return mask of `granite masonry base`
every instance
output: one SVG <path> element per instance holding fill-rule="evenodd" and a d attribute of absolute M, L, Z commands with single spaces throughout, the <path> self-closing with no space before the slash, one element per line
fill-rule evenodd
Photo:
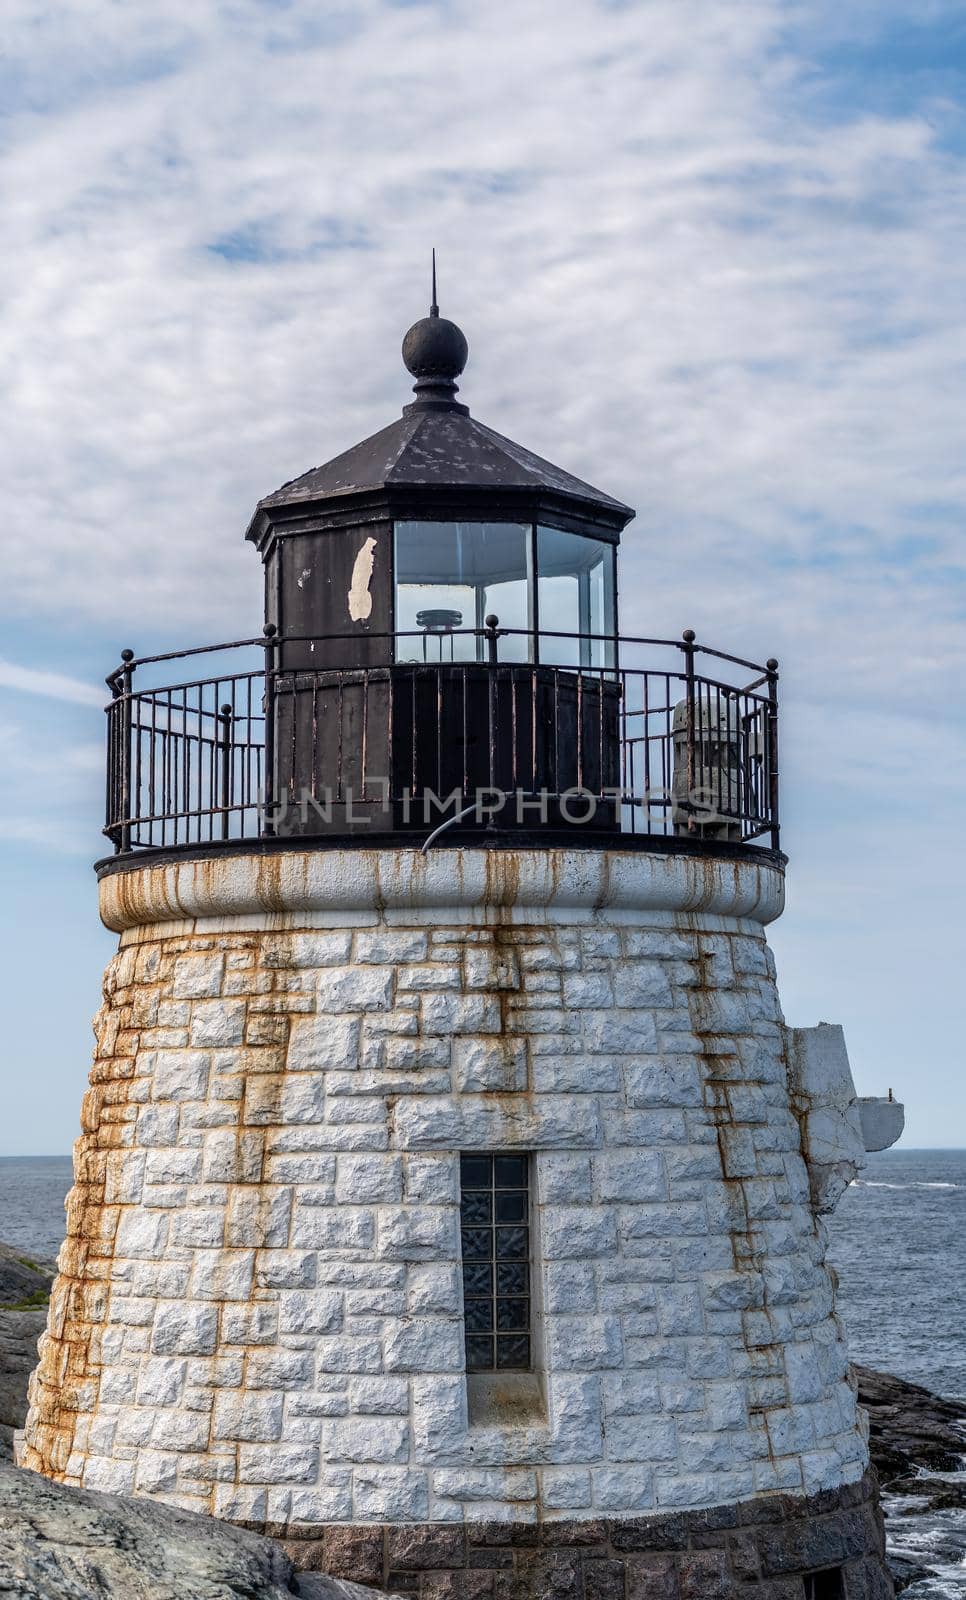
<path fill-rule="evenodd" d="M 300 1538 L 287 1537 L 286 1548 L 299 1571 L 315 1570 L 431 1600 L 610 1600 L 854 1600 L 892 1600 L 894 1589 L 885 1564 L 885 1542 L 875 1474 L 869 1471 L 861 1481 L 809 1497 L 782 1495 L 761 1497 L 737 1504 L 664 1516 L 523 1524 L 492 1522 L 365 1526 L 341 1524 L 303 1530 Z M 259 1532 L 281 1531 L 258 1524 Z"/>

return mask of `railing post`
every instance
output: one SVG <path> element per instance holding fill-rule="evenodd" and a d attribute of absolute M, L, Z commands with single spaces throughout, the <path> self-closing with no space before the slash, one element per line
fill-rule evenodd
<path fill-rule="evenodd" d="M 221 812 L 221 835 L 223 839 L 228 839 L 230 831 L 230 814 L 232 787 L 232 727 L 234 719 L 233 707 L 229 702 L 220 707 L 218 716 L 220 763 L 219 794 L 219 808 Z"/>
<path fill-rule="evenodd" d="M 767 744 L 768 755 L 770 832 L 772 848 L 776 850 L 780 849 L 779 786 L 778 698 L 778 660 L 770 657 L 766 663 L 768 679 Z"/>
<path fill-rule="evenodd" d="M 687 628 L 682 635 L 685 659 L 686 715 L 686 770 L 688 814 L 687 819 L 688 832 L 695 832 L 696 824 L 693 809 L 696 764 L 695 758 L 696 714 L 694 659 L 694 651 L 695 631 Z"/>
<path fill-rule="evenodd" d="M 119 791 L 121 823 L 117 853 L 128 853 L 131 848 L 131 798 L 133 713 L 132 700 L 132 690 L 134 650 L 124 648 L 121 652 L 122 666 L 120 670 L 122 707 L 121 714 Z"/>
<path fill-rule="evenodd" d="M 265 720 L 264 765 L 262 792 L 261 829 L 263 836 L 272 837 L 275 831 L 274 816 L 275 790 L 275 676 L 277 657 L 277 629 L 274 623 L 267 623 L 263 630 L 265 645 L 264 669 L 265 675 L 264 713 Z"/>
<path fill-rule="evenodd" d="M 498 733 L 497 673 L 498 663 L 499 618 L 494 614 L 485 617 L 485 626 L 488 650 L 488 663 L 490 668 L 488 686 L 489 779 L 491 792 L 495 792 L 497 786 L 495 781 Z M 487 827 L 491 831 L 495 830 L 494 812 L 490 811 Z"/>

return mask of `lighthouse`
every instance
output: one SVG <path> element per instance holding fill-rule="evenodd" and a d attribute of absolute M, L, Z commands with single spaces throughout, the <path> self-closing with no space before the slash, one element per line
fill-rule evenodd
<path fill-rule="evenodd" d="M 782 912 L 785 859 L 779 844 L 779 664 L 729 656 L 688 631 L 661 639 L 659 597 L 645 594 L 631 630 L 618 624 L 618 554 L 631 509 L 478 421 L 458 396 L 468 342 L 434 306 L 404 337 L 415 396 L 383 431 L 262 499 L 247 532 L 265 569 L 265 624 L 255 637 L 199 652 L 123 657 L 109 678 L 106 855 L 98 864 L 101 918 L 120 940 L 106 974 L 63 1246 L 19 1461 L 64 1483 L 154 1498 L 283 1537 L 300 1565 L 436 1600 L 553 1596 L 568 1600 L 877 1600 L 889 1596 L 878 1501 L 825 1251 L 823 1219 L 863 1162 L 862 1118 L 840 1028 L 786 1025 L 765 929 Z M 876 1107 L 876 1147 L 899 1135 L 901 1107 Z"/>

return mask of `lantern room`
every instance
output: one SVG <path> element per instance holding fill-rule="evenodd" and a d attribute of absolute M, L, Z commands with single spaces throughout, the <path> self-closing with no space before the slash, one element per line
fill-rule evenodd
<path fill-rule="evenodd" d="M 476 421 L 456 396 L 468 346 L 458 326 L 439 315 L 435 291 L 430 315 L 413 325 L 403 340 L 403 359 L 414 379 L 414 399 L 392 425 L 261 501 L 249 532 L 266 565 L 266 621 L 278 643 L 275 663 L 277 788 L 301 798 L 301 821 L 292 810 L 287 824 L 297 832 L 351 832 L 371 825 L 387 794 L 408 799 L 394 810 L 393 827 L 422 826 L 430 819 L 419 797 L 489 789 L 555 794 L 577 786 L 600 790 L 618 779 L 616 555 L 618 540 L 633 511 Z M 613 806 L 598 819 L 606 826 L 614 823 Z"/>

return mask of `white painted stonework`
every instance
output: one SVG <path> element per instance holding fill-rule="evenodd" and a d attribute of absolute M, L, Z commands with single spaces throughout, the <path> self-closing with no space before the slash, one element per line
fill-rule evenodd
<path fill-rule="evenodd" d="M 287 1523 L 564 1518 L 706 1506 L 776 1490 L 810 1492 L 858 1478 L 868 1462 L 803 1152 L 765 923 L 781 912 L 781 876 L 773 868 L 634 852 L 314 851 L 145 869 L 103 881 L 103 916 L 123 937 L 108 973 L 64 1250 L 21 1460 L 94 1489 L 139 1492 L 226 1517 Z M 538 1365 L 546 1412 L 500 1426 L 468 1422 L 459 1256 L 458 1151 L 514 1148 L 534 1153 Z"/>

